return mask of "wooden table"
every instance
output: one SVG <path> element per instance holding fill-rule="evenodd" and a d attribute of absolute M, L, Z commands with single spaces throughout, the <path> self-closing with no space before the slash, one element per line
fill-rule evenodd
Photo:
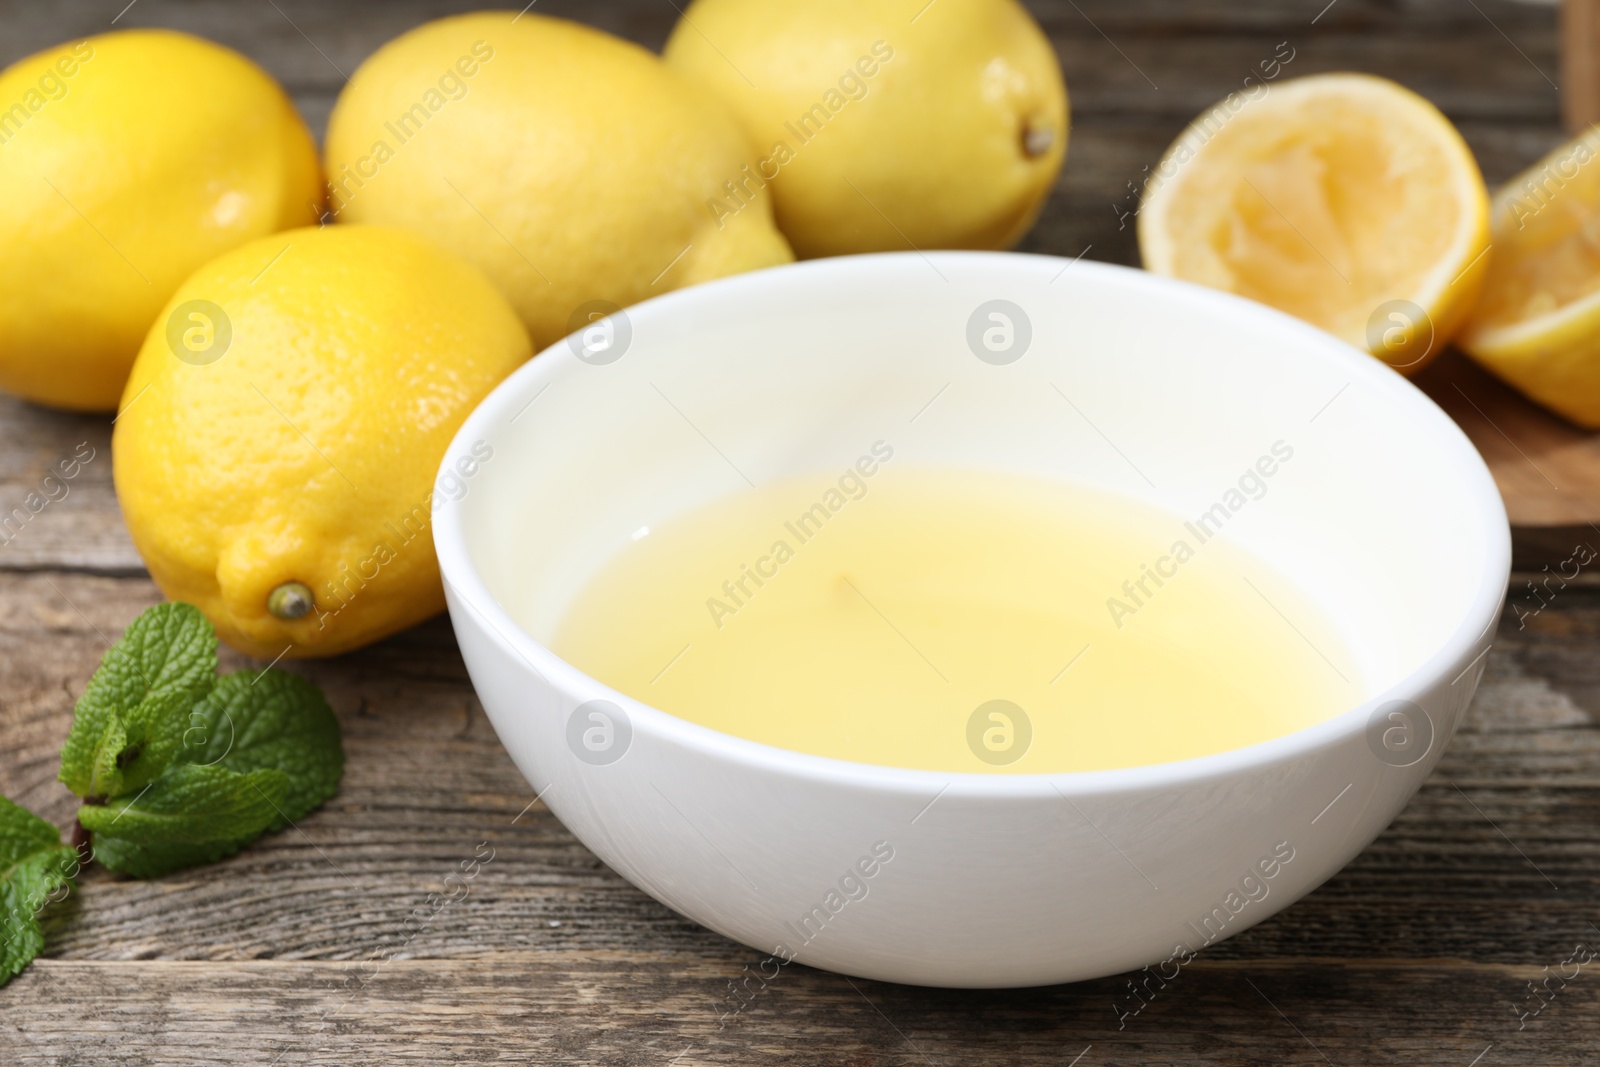
<path fill-rule="evenodd" d="M 0 994 L 0 1064 L 282 1063 L 931 1064 L 1591 1064 L 1600 1059 L 1600 961 L 1584 967 L 1535 1018 L 1528 984 L 1559 968 L 1580 941 L 1600 948 L 1600 729 L 1600 579 L 1587 572 L 1522 621 L 1508 609 L 1476 704 L 1435 774 L 1387 832 L 1343 872 L 1286 912 L 1210 950 L 1120 1030 L 1112 1001 L 1129 1002 L 1126 977 L 1034 990 L 971 993 L 898 987 L 794 967 L 729 1020 L 728 987 L 762 956 L 687 922 L 609 872 L 534 799 L 488 726 L 442 619 L 338 661 L 297 666 L 325 687 L 343 722 L 349 761 L 342 793 L 312 818 L 224 863 L 146 883 L 90 872 L 73 898 L 48 916 L 46 954 Z M 1128 190 L 1184 123 L 1287 41 L 1296 50 L 1288 74 L 1352 68 L 1388 75 L 1429 95 L 1459 124 L 1495 182 L 1536 158 L 1559 139 L 1555 10 L 1490 0 L 1039 0 L 1031 5 L 1061 50 L 1076 119 L 1066 170 L 1025 249 L 1135 263 Z M 111 487 L 107 419 L 64 416 L 0 399 L 0 511 L 20 503 L 52 464 L 86 440 L 97 453 L 70 489 L 0 549 L 0 791 L 65 826 L 74 802 L 54 777 L 73 702 L 109 640 L 158 595 L 123 532 Z M 334 0 L 137 0 L 116 24 L 183 26 L 249 53 L 283 80 L 319 132 L 343 77 L 383 40 L 458 5 L 415 0 L 370 6 Z M 0 61 L 109 26 L 126 0 L 41 4 L 2 0 Z M 659 48 L 677 14 L 669 1 L 544 2 L 538 12 L 573 15 Z M 435 912 L 428 898 L 484 842 L 494 852 L 463 898 Z M 1571 550 L 1558 537 L 1520 547 L 1529 569 L 1558 564 Z M 1518 573 L 1512 603 L 1533 607 Z"/>

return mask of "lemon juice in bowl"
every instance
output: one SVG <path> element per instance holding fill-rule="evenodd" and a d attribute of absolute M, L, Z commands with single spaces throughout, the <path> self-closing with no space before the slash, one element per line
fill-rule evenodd
<path fill-rule="evenodd" d="M 951 772 L 1054 773 L 1120 768 L 1200 757 L 1282 736 L 1341 712 L 1361 699 L 1353 658 L 1318 612 L 1292 584 L 1220 534 L 1226 507 L 1189 520 L 1103 492 L 1028 476 L 946 468 L 894 467 L 892 448 L 881 441 L 850 470 L 741 491 L 646 531 L 603 565 L 566 613 L 551 650 L 590 675 L 632 697 L 715 730 L 789 750 L 878 765 Z M 1280 441 L 1262 468 L 1288 462 L 1294 450 Z M 1265 495 L 1268 477 L 1253 468 L 1245 489 Z"/>

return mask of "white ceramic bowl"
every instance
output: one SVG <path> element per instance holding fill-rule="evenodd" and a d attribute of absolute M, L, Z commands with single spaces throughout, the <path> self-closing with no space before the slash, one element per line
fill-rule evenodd
<path fill-rule="evenodd" d="M 598 324 L 586 341 L 557 343 L 508 379 L 465 422 L 441 468 L 434 533 L 455 630 L 475 687 L 507 750 L 555 814 L 609 866 L 672 909 L 761 951 L 861 977 L 942 986 L 1017 986 L 1086 979 L 1160 962 L 1166 974 L 1208 943 L 1250 927 L 1325 881 L 1389 824 L 1437 760 L 1476 688 L 1505 591 L 1510 552 L 1506 515 L 1488 472 L 1467 439 L 1432 402 L 1388 367 L 1308 325 L 1245 300 L 1124 268 L 1020 254 L 942 253 L 842 257 L 758 272 L 668 294 Z M 543 644 L 587 579 L 638 530 L 753 483 L 843 469 L 878 438 L 892 442 L 896 465 L 946 464 L 1029 473 L 1106 488 L 1190 516 L 1204 511 L 1276 440 L 1296 450 L 1265 496 L 1229 521 L 1225 534 L 1298 582 L 1345 637 L 1371 690 L 1368 702 L 1293 735 L 1201 759 L 1122 770 L 1054 775 L 947 774 L 875 767 L 783 751 L 697 726 L 612 690 L 553 655 Z M 989 352 L 981 332 L 1005 325 L 978 308 L 1008 300 L 1012 349 Z M 610 723 L 576 710 L 594 699 L 611 702 Z"/>

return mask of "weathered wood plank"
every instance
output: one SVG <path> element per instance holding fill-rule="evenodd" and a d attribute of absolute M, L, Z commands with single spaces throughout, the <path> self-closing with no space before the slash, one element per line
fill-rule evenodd
<path fill-rule="evenodd" d="M 143 567 L 124 528 L 112 485 L 109 418 L 52 412 L 0 393 L 0 572 L 55 566 L 106 573 L 142 573 Z"/>
<path fill-rule="evenodd" d="M 1520 967 L 1468 965 L 1453 961 L 1352 963 L 1315 959 L 1291 964 L 1194 962 L 1163 988 L 1152 979 L 1148 1004 L 1135 1016 L 1127 978 L 1032 990 L 987 992 L 926 990 L 858 981 L 793 965 L 764 985 L 751 979 L 744 1010 L 733 1015 L 728 984 L 758 970 L 754 953 L 701 961 L 642 959 L 632 954 L 516 953 L 464 967 L 440 962 L 398 961 L 365 970 L 340 965 L 257 961 L 201 964 L 42 962 L 17 980 L 30 1011 L 0 1020 L 11 1063 L 178 1064 L 380 1063 L 750 1064 L 1067 1064 L 1082 1053 L 1084 1065 L 1467 1064 L 1492 1045 L 1494 1064 L 1588 1064 L 1600 1053 L 1600 984 L 1585 970 L 1519 1031 L 1519 1014 L 1531 1000 L 1526 983 L 1544 979 L 1543 963 Z"/>
<path fill-rule="evenodd" d="M 1060 52 L 1077 114 L 1160 114 L 1188 118 L 1235 87 L 1285 40 L 1298 52 L 1285 74 L 1355 68 L 1392 77 L 1423 92 L 1456 118 L 1536 119 L 1558 125 L 1558 65 L 1554 12 L 1504 0 L 1483 0 L 1478 6 L 1439 2 L 1398 5 L 1340 0 L 1313 26 L 1312 19 L 1323 5 L 1299 0 L 1227 5 L 1144 0 L 1134 3 L 1053 0 L 1031 5 Z M 7 33 L 0 45 L 2 63 L 68 38 L 133 26 L 181 27 L 236 48 L 260 62 L 299 98 L 332 97 L 363 59 L 384 42 L 427 19 L 482 6 L 463 0 L 370 5 L 293 0 L 270 4 L 198 4 L 172 0 L 140 0 L 112 24 L 107 5 L 87 1 L 41 6 L 10 0 L 0 6 Z M 587 22 L 659 50 L 678 17 L 671 4 L 543 0 L 537 11 Z M 1471 55 L 1476 77 L 1462 77 L 1462 56 Z M 324 106 L 309 108 L 320 131 Z"/>

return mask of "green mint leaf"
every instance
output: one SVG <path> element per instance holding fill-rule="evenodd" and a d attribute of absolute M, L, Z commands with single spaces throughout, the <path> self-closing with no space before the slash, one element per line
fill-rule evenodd
<path fill-rule="evenodd" d="M 99 731 L 88 759 L 89 776 L 81 793 L 86 796 L 107 797 L 122 793 L 123 780 L 119 764 L 121 756 L 129 747 L 126 724 L 119 709 L 108 706 L 100 717 Z"/>
<path fill-rule="evenodd" d="M 190 728 L 194 697 L 190 690 L 178 688 L 155 691 L 127 713 L 115 707 L 106 710 L 93 754 L 87 796 L 99 798 L 114 798 L 138 791 L 161 774 L 179 753 Z"/>
<path fill-rule="evenodd" d="M 95 856 L 106 868 L 148 878 L 231 856 L 266 831 L 281 829 L 313 810 L 336 792 L 344 768 L 339 726 L 321 691 L 302 678 L 275 670 L 239 672 L 217 680 L 216 632 L 193 605 L 169 602 L 143 612 L 106 654 L 75 709 L 74 721 L 62 754 L 60 779 L 87 802 L 79 809 L 79 823 L 93 835 Z"/>
<path fill-rule="evenodd" d="M 180 869 L 212 863 L 237 853 L 281 818 L 282 805 L 290 778 L 278 769 L 264 768 L 242 773 L 217 765 L 206 766 L 178 763 L 168 768 L 149 788 L 131 798 L 119 798 L 106 805 L 83 805 L 78 820 L 93 833 L 94 856 L 105 868 L 141 878 L 154 878 Z"/>
<path fill-rule="evenodd" d="M 73 724 L 62 750 L 60 780 L 81 797 L 107 797 L 115 794 L 95 790 L 116 784 L 104 772 L 105 750 L 117 747 L 104 737 L 113 710 L 127 716 L 152 696 L 180 690 L 188 693 L 191 700 L 200 698 L 214 683 L 217 666 L 215 631 L 194 606 L 177 602 L 158 605 L 143 612 L 109 649 L 75 707 Z M 125 753 L 126 737 L 110 758 L 113 762 Z"/>
<path fill-rule="evenodd" d="M 182 869 L 213 863 L 236 854 L 254 838 L 187 844 L 180 843 L 144 844 L 112 835 L 97 834 L 94 839 L 95 860 L 108 869 L 142 879 L 156 878 Z"/>
<path fill-rule="evenodd" d="M 5 798 L 0 796 L 0 924 L 0 986 L 6 983 L 26 966 L 43 949 L 43 934 L 37 920 L 37 912 L 67 885 L 78 867 L 76 850 L 61 841 L 58 829 Z"/>
<path fill-rule="evenodd" d="M 314 810 L 338 790 L 344 759 L 338 721 L 320 690 L 304 678 L 270 668 L 265 671 L 239 671 L 220 678 L 211 692 L 193 707 L 183 756 L 194 764 L 219 766 L 243 773 L 272 768 L 286 773 L 290 782 L 270 830 L 280 830 Z"/>
<path fill-rule="evenodd" d="M 121 778 L 121 788 L 91 795 L 115 797 L 138 791 L 161 775 L 182 752 L 186 740 L 195 736 L 192 732 L 195 697 L 192 690 L 177 688 L 153 692 L 123 717 L 126 745 L 118 754 L 116 766 Z"/>
<path fill-rule="evenodd" d="M 97 846 L 103 834 L 146 845 L 195 844 L 226 840 L 253 840 L 277 819 L 290 778 L 277 769 L 262 769 L 243 774 L 222 767 L 177 764 L 137 794 L 115 798 L 103 805 L 84 804 L 77 813 L 80 824 L 94 835 Z"/>

